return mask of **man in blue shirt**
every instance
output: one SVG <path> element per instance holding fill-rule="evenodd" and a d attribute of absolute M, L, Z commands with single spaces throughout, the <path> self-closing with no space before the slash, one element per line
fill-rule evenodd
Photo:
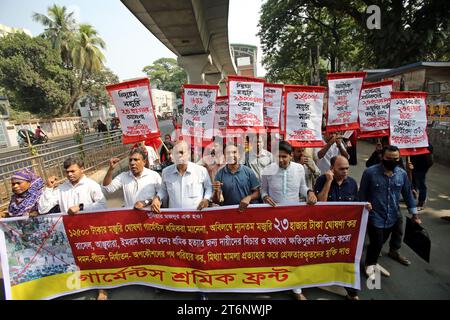
<path fill-rule="evenodd" d="M 370 242 L 368 248 L 365 262 L 367 275 L 371 278 L 375 277 L 376 270 L 380 268 L 377 263 L 379 255 L 383 246 L 398 222 L 399 199 L 401 193 L 403 197 L 414 222 L 421 224 L 421 222 L 417 214 L 417 210 L 406 171 L 399 167 L 400 153 L 398 148 L 394 146 L 384 146 L 382 154 L 382 162 L 365 170 L 361 179 L 359 194 L 360 201 L 367 201 L 371 203 L 372 209 L 370 212 L 367 230 Z"/>
<path fill-rule="evenodd" d="M 330 159 L 331 168 L 318 178 L 314 187 L 314 190 L 317 195 L 318 201 L 358 201 L 358 187 L 356 182 L 352 177 L 348 176 L 349 172 L 349 162 L 346 157 L 339 156 L 335 156 Z"/>
<path fill-rule="evenodd" d="M 228 205 L 235 205 L 239 204 L 239 210 L 241 211 L 245 210 L 250 203 L 256 203 L 260 196 L 260 192 L 259 190 L 260 184 L 254 172 L 246 166 L 240 164 L 240 150 L 236 145 L 230 144 L 226 146 L 225 153 L 225 158 L 227 165 L 219 170 L 216 175 L 213 184 L 213 194 L 212 201 L 217 204 Z M 223 197 L 223 202 L 221 202 L 221 194 Z"/>
<path fill-rule="evenodd" d="M 314 190 L 317 195 L 318 201 L 349 202 L 358 201 L 358 187 L 356 182 L 353 178 L 349 176 L 349 163 L 348 159 L 342 156 L 335 156 L 330 159 L 331 168 L 318 178 L 314 187 Z M 352 300 L 359 300 L 357 289 L 345 287 L 347 294 L 347 299 Z M 367 209 L 371 209 L 370 204 Z"/>

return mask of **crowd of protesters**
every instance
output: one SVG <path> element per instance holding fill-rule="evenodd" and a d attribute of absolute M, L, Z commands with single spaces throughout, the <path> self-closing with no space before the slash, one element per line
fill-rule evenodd
<path fill-rule="evenodd" d="M 414 222 L 421 223 L 417 213 L 424 208 L 426 197 L 426 174 L 432 163 L 431 155 L 413 157 L 404 165 L 401 161 L 399 149 L 382 140 L 368 161 L 359 185 L 350 175 L 348 144 L 340 134 L 324 134 L 324 144 L 322 148 L 309 149 L 293 147 L 287 141 L 280 141 L 273 152 L 266 149 L 264 135 L 258 135 L 251 141 L 241 144 L 234 142 L 222 144 L 215 141 L 203 150 L 204 154 L 199 161 L 192 162 L 192 148 L 185 140 L 173 141 L 170 135 L 164 136 L 164 144 L 159 151 L 142 143 L 134 146 L 129 153 L 129 170 L 113 177 L 113 173 L 119 162 L 117 158 L 110 159 L 109 168 L 101 185 L 84 175 L 84 162 L 77 158 L 69 158 L 64 161 L 64 168 L 67 180 L 58 186 L 56 176 L 49 177 L 46 183 L 31 170 L 23 168 L 11 176 L 11 183 L 13 194 L 7 212 L 2 212 L 2 217 L 33 216 L 56 212 L 73 215 L 80 212 L 106 209 L 106 194 L 122 189 L 125 208 L 141 209 L 147 208 L 158 214 L 161 208 L 181 208 L 201 210 L 213 206 L 238 205 L 241 212 L 254 203 L 264 203 L 274 206 L 280 204 L 305 202 L 309 205 L 327 201 L 340 202 L 356 201 L 367 202 L 367 207 L 370 212 L 367 230 L 369 241 L 365 263 L 366 274 L 370 279 L 378 271 L 389 277 L 389 272 L 380 266 L 377 261 L 384 243 L 391 237 L 389 256 L 407 266 L 411 262 L 399 253 L 402 240 L 403 218 L 398 205 L 402 196 Z M 346 288 L 348 299 L 354 300 L 359 299 L 356 289 Z M 300 300 L 306 299 L 301 290 L 297 288 L 294 292 L 296 298 Z M 98 299 L 107 299 L 107 292 L 100 289 Z M 99 123 L 99 133 L 105 128 Z M 407 172 L 412 173 L 412 180 Z"/>

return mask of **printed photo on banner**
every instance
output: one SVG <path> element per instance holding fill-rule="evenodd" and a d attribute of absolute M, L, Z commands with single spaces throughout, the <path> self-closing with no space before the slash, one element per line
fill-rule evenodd
<path fill-rule="evenodd" d="M 392 79 L 389 81 L 371 83 L 364 83 L 362 89 L 359 104 L 359 119 L 360 125 L 359 138 L 369 138 L 387 136 L 389 135 L 389 113 L 391 98 L 391 94 L 393 83 Z"/>
<path fill-rule="evenodd" d="M 328 83 L 328 96 L 327 119 L 327 126 L 326 131 L 331 132 L 359 129 L 358 116 L 358 107 L 360 95 L 364 78 L 366 74 L 365 72 L 345 72 L 343 73 L 331 73 L 327 75 Z"/>
<path fill-rule="evenodd" d="M 401 155 L 412 155 L 429 153 L 427 148 L 429 144 L 426 128 L 427 128 L 427 119 L 426 92 L 400 91 L 391 91 L 390 118 L 390 143 L 398 147 L 400 150 Z"/>
<path fill-rule="evenodd" d="M 280 118 L 281 108 L 283 96 L 283 85 L 277 84 L 265 83 L 264 92 L 264 127 L 279 128 L 280 124 Z"/>
<path fill-rule="evenodd" d="M 294 147 L 320 147 L 323 145 L 321 128 L 322 128 L 323 100 L 324 99 L 325 87 L 313 86 L 285 86 L 286 104 L 286 134 L 285 139 L 291 143 Z"/>
<path fill-rule="evenodd" d="M 148 78 L 144 78 L 106 86 L 117 112 L 123 133 L 123 141 L 125 144 L 139 142 L 160 135 L 158 124 L 155 114 L 150 89 L 150 82 Z"/>
<path fill-rule="evenodd" d="M 185 84 L 183 87 L 183 105 L 184 109 L 182 121 L 182 135 L 198 138 L 205 140 L 211 140 L 214 135 L 213 133 L 216 102 L 217 95 L 219 87 L 218 85 L 201 85 Z"/>
<path fill-rule="evenodd" d="M 240 127 L 245 129 L 249 127 L 264 127 L 264 118 L 263 114 L 264 98 L 264 79 L 252 78 L 236 76 L 228 76 L 229 86 L 228 84 L 229 107 L 229 120 L 228 125 L 235 128 Z"/>

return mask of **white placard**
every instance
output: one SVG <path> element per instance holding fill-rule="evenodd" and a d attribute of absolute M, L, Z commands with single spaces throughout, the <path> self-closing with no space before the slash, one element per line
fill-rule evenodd
<path fill-rule="evenodd" d="M 321 133 L 322 122 L 323 104 L 324 92 L 313 92 L 291 91 L 287 88 L 286 121 L 286 135 L 285 140 L 292 141 L 322 141 L 322 131 Z"/>
<path fill-rule="evenodd" d="M 390 94 L 392 90 L 392 84 L 389 85 L 385 85 L 373 87 L 365 88 L 362 89 L 359 105 L 359 114 L 360 128 L 361 132 L 384 130 L 389 130 L 389 111 L 391 98 Z"/>
<path fill-rule="evenodd" d="M 148 85 L 144 85 L 123 89 L 110 91 L 113 102 L 116 107 L 122 130 L 124 136 L 131 137 L 144 137 L 147 135 L 159 132 L 156 120 L 154 114 L 153 105 L 150 96 Z"/>
<path fill-rule="evenodd" d="M 360 94 L 363 82 L 363 77 L 329 79 L 328 82 L 329 93 L 328 102 L 328 113 L 327 126 L 338 126 L 343 125 L 351 128 L 358 127 L 358 107 Z"/>
<path fill-rule="evenodd" d="M 228 97 L 224 98 L 218 97 L 216 103 L 216 108 L 214 126 L 214 136 L 223 137 L 227 136 L 226 135 L 226 131 L 228 122 Z"/>
<path fill-rule="evenodd" d="M 425 97 L 397 97 L 392 92 L 392 97 L 390 109 L 390 138 L 391 144 L 396 146 L 401 149 L 406 148 L 415 148 L 428 147 L 428 137 L 426 132 L 427 122 L 426 106 Z M 398 94 L 406 95 L 406 92 L 398 92 Z"/>
<path fill-rule="evenodd" d="M 283 89 L 282 87 L 274 86 L 269 85 L 271 84 L 266 84 L 264 88 L 264 126 L 278 128 L 280 124 L 280 117 L 282 101 Z"/>
<path fill-rule="evenodd" d="M 217 93 L 217 88 L 208 88 L 207 86 L 197 85 L 186 85 L 184 88 L 184 111 L 182 121 L 182 135 L 190 136 L 209 140 L 213 138 L 214 119 L 215 113 L 215 108 Z"/>
<path fill-rule="evenodd" d="M 264 82 L 253 82 L 246 80 L 230 80 L 229 85 L 229 121 L 228 125 L 232 127 L 263 127 L 264 125 L 263 111 L 264 97 Z"/>

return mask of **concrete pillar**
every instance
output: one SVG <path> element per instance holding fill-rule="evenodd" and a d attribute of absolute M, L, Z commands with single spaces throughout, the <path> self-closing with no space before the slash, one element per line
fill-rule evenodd
<path fill-rule="evenodd" d="M 226 96 L 227 94 L 227 90 L 226 81 L 225 77 L 224 77 L 219 84 L 219 92 L 220 96 Z"/>
<path fill-rule="evenodd" d="M 219 95 L 224 97 L 227 93 L 226 82 L 226 77 L 223 73 L 217 72 L 219 73 L 209 73 L 205 74 L 205 79 L 207 84 L 219 85 Z"/>
<path fill-rule="evenodd" d="M 215 85 L 219 84 L 219 83 L 222 79 L 222 74 L 219 72 L 215 73 L 207 73 L 203 76 L 205 76 L 205 80 L 207 84 Z"/>
<path fill-rule="evenodd" d="M 178 57 L 178 65 L 183 68 L 186 72 L 188 77 L 188 83 L 193 84 L 205 84 L 204 75 L 204 70 L 212 64 L 211 56 L 208 54 L 200 54 L 198 55 L 184 56 Z"/>

